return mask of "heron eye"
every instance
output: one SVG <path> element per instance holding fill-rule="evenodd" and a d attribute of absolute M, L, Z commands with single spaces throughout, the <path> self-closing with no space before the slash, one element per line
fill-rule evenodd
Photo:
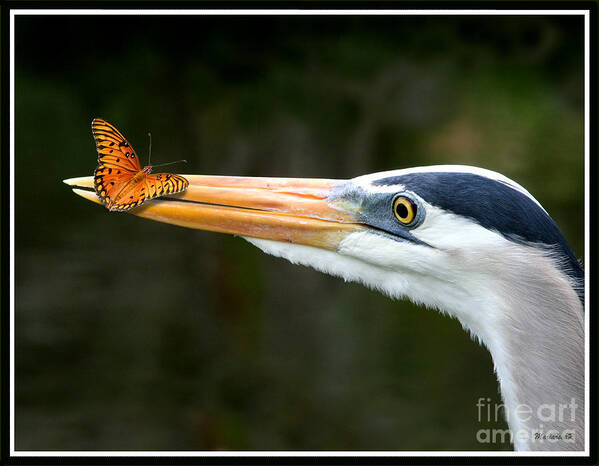
<path fill-rule="evenodd" d="M 416 216 L 417 212 L 417 205 L 413 201 L 408 198 L 403 196 L 400 196 L 395 199 L 393 209 L 396 217 L 402 224 L 407 225 L 413 222 Z"/>

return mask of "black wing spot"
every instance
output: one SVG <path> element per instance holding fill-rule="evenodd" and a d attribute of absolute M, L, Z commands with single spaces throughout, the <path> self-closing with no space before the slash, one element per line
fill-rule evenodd
<path fill-rule="evenodd" d="M 171 174 L 167 174 L 166 177 L 167 180 L 171 178 Z"/>
<path fill-rule="evenodd" d="M 160 180 L 161 179 L 161 175 L 159 175 L 161 174 L 157 175 L 157 179 Z"/>
<path fill-rule="evenodd" d="M 120 160 L 118 157 L 116 160 L 116 163 L 119 163 L 120 161 Z"/>
<path fill-rule="evenodd" d="M 112 168 L 109 168 L 109 174 L 113 173 L 112 172 Z"/>
<path fill-rule="evenodd" d="M 115 182 L 113 181 L 111 181 L 111 185 L 115 185 Z"/>
<path fill-rule="evenodd" d="M 133 196 L 130 196 L 130 199 L 133 199 Z"/>

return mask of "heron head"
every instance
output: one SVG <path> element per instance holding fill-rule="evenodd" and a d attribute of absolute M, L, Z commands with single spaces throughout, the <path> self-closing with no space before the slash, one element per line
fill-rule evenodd
<path fill-rule="evenodd" d="M 450 312 L 479 335 L 483 329 L 477 329 L 481 317 L 478 311 L 494 299 L 503 300 L 519 287 L 533 287 L 546 288 L 547 284 L 535 283 L 535 276 L 529 272 L 536 267 L 552 271 L 552 277 L 566 286 L 574 285 L 582 280 L 582 270 L 556 224 L 530 193 L 513 181 L 495 172 L 466 166 L 434 166 L 384 172 L 331 183 L 323 200 L 328 212 L 320 211 L 320 218 L 344 223 L 344 230 L 321 245 L 276 241 L 255 236 L 247 237 L 249 241 L 268 253 L 377 289 L 393 297 L 406 297 L 415 302 Z M 489 316 L 484 316 L 484 322 L 489 324 Z"/>
<path fill-rule="evenodd" d="M 239 235 L 270 254 L 375 288 L 393 297 L 402 297 L 455 314 L 464 324 L 480 335 L 478 303 L 505 300 L 516 287 L 535 287 L 546 288 L 548 284 L 535 284 L 534 267 L 551 270 L 556 282 L 570 286 L 583 278 L 581 268 L 556 224 L 530 193 L 513 181 L 495 172 L 467 166 L 434 166 L 389 171 L 346 180 L 267 178 L 184 175 L 191 182 L 187 190 L 171 197 L 152 200 L 130 211 L 135 215 L 182 226 Z M 84 178 L 66 181 L 75 187 L 75 192 L 96 201 L 95 193 L 84 190 Z M 482 319 L 488 326 L 489 317 Z"/>

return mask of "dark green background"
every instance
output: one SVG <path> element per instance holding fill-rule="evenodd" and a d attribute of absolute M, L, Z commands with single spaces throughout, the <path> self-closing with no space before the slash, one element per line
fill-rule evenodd
<path fill-rule="evenodd" d="M 95 116 L 117 124 L 145 161 L 148 129 L 153 133 L 153 163 L 186 158 L 190 163 L 173 169 L 182 173 L 344 178 L 382 170 L 430 164 L 470 164 L 499 171 L 526 187 L 557 221 L 578 258 L 583 256 L 583 22 L 581 17 L 397 17 L 257 17 L 31 16 L 16 18 L 16 448 L 20 450 L 167 450 L 171 449 L 284 450 L 333 450 L 508 449 L 510 445 L 480 445 L 475 432 L 482 427 L 505 428 L 504 423 L 477 423 L 476 401 L 481 397 L 500 400 L 491 359 L 452 319 L 405 302 L 394 302 L 370 290 L 265 255 L 241 239 L 179 228 L 107 211 L 72 194 L 61 179 L 92 174 L 97 157 L 89 126 Z"/>

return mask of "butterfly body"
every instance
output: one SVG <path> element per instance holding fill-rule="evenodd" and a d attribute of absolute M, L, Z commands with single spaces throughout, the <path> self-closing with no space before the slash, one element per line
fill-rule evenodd
<path fill-rule="evenodd" d="M 147 200 L 168 194 L 178 193 L 186 189 L 190 183 L 184 178 L 175 174 L 165 173 L 151 174 L 153 166 L 147 166 L 142 169 L 135 151 L 121 133 L 111 124 L 101 119 L 95 118 L 92 123 L 92 132 L 95 138 L 98 155 L 98 165 L 94 173 L 94 186 L 97 194 L 107 208 L 111 211 L 126 211 L 141 204 Z"/>

